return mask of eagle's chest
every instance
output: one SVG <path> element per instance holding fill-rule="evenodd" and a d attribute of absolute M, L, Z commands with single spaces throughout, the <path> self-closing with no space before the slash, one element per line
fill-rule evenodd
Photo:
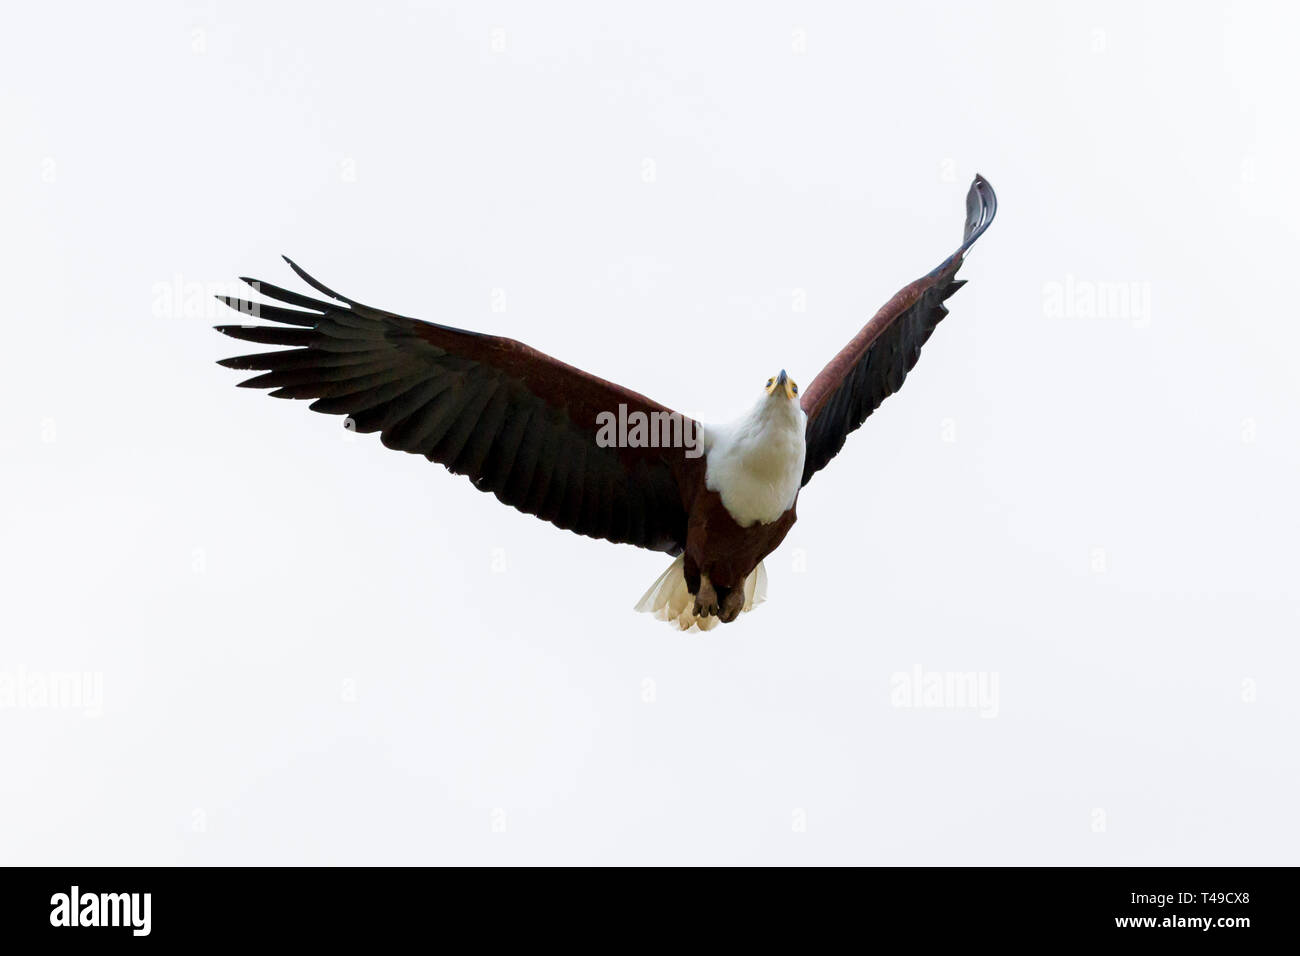
<path fill-rule="evenodd" d="M 805 455 L 804 429 L 801 415 L 791 420 L 760 422 L 758 427 L 742 428 L 715 434 L 706 456 L 706 487 L 718 493 L 725 508 L 737 525 L 744 528 L 756 523 L 767 524 L 775 522 L 793 507 L 801 484 Z"/>

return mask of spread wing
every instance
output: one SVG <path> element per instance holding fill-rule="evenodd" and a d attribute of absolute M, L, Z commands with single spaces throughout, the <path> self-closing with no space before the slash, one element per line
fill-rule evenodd
<path fill-rule="evenodd" d="M 840 451 L 849 433 L 857 429 L 885 398 L 897 391 L 918 359 L 922 346 L 948 311 L 943 303 L 966 282 L 954 279 L 966 252 L 994 219 L 997 199 L 991 185 L 978 174 L 968 192 L 964 239 L 959 249 L 930 273 L 900 290 L 822 370 L 803 394 L 801 405 L 807 416 L 804 485 Z"/>
<path fill-rule="evenodd" d="M 272 390 L 273 397 L 313 400 L 312 411 L 349 416 L 345 424 L 359 432 L 378 432 L 385 446 L 421 455 L 469 478 L 477 489 L 494 493 L 502 502 L 578 534 L 675 554 L 685 546 L 687 515 L 683 492 L 696 486 L 692 479 L 704 458 L 689 458 L 681 441 L 674 447 L 611 448 L 598 441 L 602 413 L 617 415 L 621 404 L 631 413 L 676 415 L 652 400 L 556 360 L 517 341 L 420 321 L 369 307 L 330 291 L 290 261 L 290 265 L 306 283 L 335 301 L 327 302 L 254 280 L 243 280 L 267 297 L 297 308 L 219 297 L 243 314 L 275 323 L 217 326 L 218 330 L 237 339 L 289 348 L 224 359 L 222 366 L 261 372 L 239 385 Z M 682 417 L 682 427 L 697 429 L 696 423 Z"/>

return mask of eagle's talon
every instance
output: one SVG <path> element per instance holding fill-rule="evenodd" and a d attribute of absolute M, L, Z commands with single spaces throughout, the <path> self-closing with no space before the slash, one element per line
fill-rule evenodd
<path fill-rule="evenodd" d="M 718 600 L 716 592 L 706 575 L 701 580 L 700 586 L 696 594 L 693 612 L 696 617 L 709 617 L 716 616 L 718 612 Z"/>
<path fill-rule="evenodd" d="M 735 620 L 744 608 L 745 598 L 743 585 L 732 589 L 726 595 L 718 612 L 721 623 L 729 623 Z"/>

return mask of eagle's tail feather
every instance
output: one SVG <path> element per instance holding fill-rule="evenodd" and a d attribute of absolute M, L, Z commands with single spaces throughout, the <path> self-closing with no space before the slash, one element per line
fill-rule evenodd
<path fill-rule="evenodd" d="M 710 630 L 718 624 L 719 620 L 716 616 L 698 617 L 693 613 L 694 599 L 687 587 L 683 569 L 684 558 L 679 556 L 645 593 L 635 607 L 635 611 L 655 614 L 656 618 L 669 622 L 684 631 L 695 627 L 702 631 Z M 742 608 L 742 613 L 765 601 L 767 580 L 766 570 L 761 561 L 744 582 L 745 603 Z"/>

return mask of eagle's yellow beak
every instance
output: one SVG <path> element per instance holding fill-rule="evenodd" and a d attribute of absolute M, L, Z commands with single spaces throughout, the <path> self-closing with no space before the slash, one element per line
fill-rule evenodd
<path fill-rule="evenodd" d="M 789 377 L 783 368 L 779 374 L 768 380 L 765 387 L 766 393 L 770 396 L 778 393 L 778 389 L 789 400 L 795 400 L 798 395 L 798 385 Z"/>

